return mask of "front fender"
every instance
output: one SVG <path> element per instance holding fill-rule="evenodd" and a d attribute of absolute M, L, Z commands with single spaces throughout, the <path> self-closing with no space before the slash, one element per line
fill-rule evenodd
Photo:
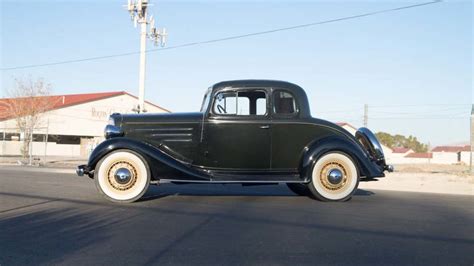
<path fill-rule="evenodd" d="M 354 160 L 359 171 L 360 176 L 370 177 L 368 178 L 384 176 L 383 168 L 379 166 L 373 161 L 371 159 L 363 148 L 358 144 L 339 136 L 332 136 L 315 141 L 306 147 L 303 156 L 300 166 L 301 177 L 305 182 L 310 182 L 312 168 L 318 159 L 327 153 L 337 151 L 345 153 L 350 156 Z"/>
<path fill-rule="evenodd" d="M 171 176 L 175 179 L 179 179 L 182 177 L 186 179 L 209 180 L 210 178 L 208 174 L 195 168 L 193 168 L 189 165 L 172 157 L 153 145 L 140 141 L 124 137 L 118 137 L 106 140 L 97 146 L 90 155 L 86 168 L 91 172 L 95 169 L 99 161 L 105 156 L 111 152 L 121 149 L 127 149 L 140 154 L 146 159 L 152 173 L 152 178 L 157 180 L 159 176 L 165 175 L 165 177 Z"/>

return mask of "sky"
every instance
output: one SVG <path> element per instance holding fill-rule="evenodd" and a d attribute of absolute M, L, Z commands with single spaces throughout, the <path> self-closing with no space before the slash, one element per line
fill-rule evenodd
<path fill-rule="evenodd" d="M 473 102 L 472 27 L 472 1 L 445 1 L 440 3 L 355 19 L 227 41 L 147 53 L 146 99 L 175 112 L 198 111 L 206 88 L 219 81 L 237 79 L 274 79 L 288 81 L 302 86 L 308 95 L 313 116 L 336 122 L 348 122 L 357 127 L 362 126 L 364 104 L 368 104 L 368 127 L 376 132 L 382 131 L 394 134 L 413 135 L 423 142 L 433 145 L 466 143 L 469 139 L 471 106 Z M 139 29 L 134 27 L 127 12 L 123 6 L 127 1 L 10 1 L 0 0 L 0 37 L 1 97 L 6 97 L 8 89 L 13 88 L 15 78 L 43 78 L 52 85 L 53 94 L 87 93 L 123 90 L 138 95 L 139 55 L 134 55 L 50 66 L 11 70 L 5 68 L 133 52 L 139 51 Z M 430 0 L 410 1 L 165 1 L 152 0 L 153 5 L 148 11 L 155 16 L 157 27 L 165 27 L 169 34 L 167 46 L 171 46 L 333 19 L 425 2 Z M 147 42 L 147 48 L 156 49 L 151 42 Z"/>

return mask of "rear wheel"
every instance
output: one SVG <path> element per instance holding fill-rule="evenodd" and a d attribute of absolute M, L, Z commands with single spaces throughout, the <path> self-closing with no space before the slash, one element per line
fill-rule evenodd
<path fill-rule="evenodd" d="M 332 152 L 322 156 L 314 165 L 311 174 L 311 181 L 308 185 L 309 190 L 314 197 L 322 201 L 345 201 L 351 198 L 357 189 L 359 181 L 359 176 L 357 168 L 351 157 L 344 153 L 336 152 Z"/>
<path fill-rule="evenodd" d="M 95 171 L 95 183 L 98 191 L 108 199 L 115 202 L 133 202 L 142 197 L 149 187 L 150 179 L 150 172 L 147 163 L 141 155 L 129 150 L 119 150 L 111 153 L 103 158 L 98 164 Z"/>
<path fill-rule="evenodd" d="M 311 194 L 307 185 L 298 183 L 287 183 L 288 188 L 293 192 L 298 195 L 303 196 L 307 196 Z"/>

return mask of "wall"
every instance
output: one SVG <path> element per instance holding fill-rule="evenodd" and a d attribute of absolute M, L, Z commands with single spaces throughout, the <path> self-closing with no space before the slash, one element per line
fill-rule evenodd
<path fill-rule="evenodd" d="M 470 163 L 470 155 L 471 157 L 470 153 L 472 152 L 468 151 L 464 151 L 462 152 L 461 153 L 461 161 L 467 165 L 471 164 Z"/>
<path fill-rule="evenodd" d="M 70 156 L 75 157 L 81 155 L 80 149 L 80 145 L 61 144 L 57 144 L 53 142 L 49 142 L 47 145 L 47 156 Z M 0 142 L 0 155 L 21 156 L 21 152 L 22 142 L 20 141 L 6 141 L 4 142 Z M 33 156 L 44 156 L 45 146 L 45 142 L 33 142 Z"/>
<path fill-rule="evenodd" d="M 433 161 L 431 162 L 438 164 L 454 164 L 458 163 L 458 158 L 457 153 L 449 152 L 433 152 Z"/>

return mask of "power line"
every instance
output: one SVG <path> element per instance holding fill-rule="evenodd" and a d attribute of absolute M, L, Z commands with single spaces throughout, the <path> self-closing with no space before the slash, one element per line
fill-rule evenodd
<path fill-rule="evenodd" d="M 468 116 L 464 117 L 460 116 L 448 117 L 449 116 L 444 117 L 438 116 L 434 116 L 430 117 L 371 117 L 371 119 L 377 119 L 381 120 L 392 119 L 401 119 L 399 120 L 406 119 L 419 119 L 423 120 L 428 119 L 433 119 L 437 120 L 438 119 L 442 120 L 442 119 L 446 120 L 459 119 L 469 119 L 469 117 Z"/>
<path fill-rule="evenodd" d="M 348 109 L 336 110 L 322 111 L 318 111 L 316 112 L 320 114 L 324 114 L 341 113 L 346 113 L 350 112 L 359 111 L 359 109 L 354 108 L 352 109 Z"/>
<path fill-rule="evenodd" d="M 356 19 L 380 14 L 393 12 L 439 3 L 443 1 L 439 0 L 433 1 L 399 7 L 396 8 L 386 9 L 366 13 L 327 20 L 297 25 L 252 33 L 231 36 L 227 37 L 195 42 L 186 43 L 178 45 L 155 49 L 150 49 L 146 51 L 147 53 L 152 52 L 157 52 L 167 50 L 177 49 L 187 47 L 213 43 L 227 41 L 244 38 L 274 33 L 284 31 L 286 31 L 326 24 L 348 20 Z M 106 59 L 118 57 L 121 57 L 138 54 L 141 52 L 135 51 L 136 52 L 131 52 L 93 57 L 85 58 L 81 59 L 67 60 L 48 63 L 40 64 L 35 64 L 12 67 L 2 68 L 0 70 L 4 71 L 9 70 L 21 69 L 41 67 L 65 64 Z"/>
<path fill-rule="evenodd" d="M 381 109 L 385 108 L 389 108 L 408 107 L 428 107 L 433 106 L 431 107 L 446 106 L 469 106 L 472 104 L 468 104 L 450 103 L 434 103 L 430 104 L 403 104 L 383 105 L 370 105 L 371 108 L 381 108 Z"/>
<path fill-rule="evenodd" d="M 453 113 L 451 112 L 459 112 L 464 110 L 466 111 L 462 113 L 465 114 L 469 112 L 465 107 L 456 107 L 454 108 L 439 109 L 423 110 L 418 111 L 402 112 L 395 112 L 379 111 L 379 110 L 375 113 L 379 114 L 383 114 L 400 115 L 407 115 L 426 114 L 437 114 L 448 115 Z"/>

